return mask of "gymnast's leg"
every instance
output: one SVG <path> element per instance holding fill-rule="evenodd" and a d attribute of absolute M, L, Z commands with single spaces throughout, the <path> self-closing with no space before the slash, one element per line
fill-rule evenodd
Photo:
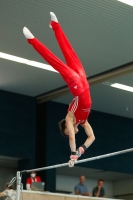
<path fill-rule="evenodd" d="M 52 67 L 60 73 L 65 81 L 66 82 L 68 82 L 69 78 L 72 73 L 73 70 L 70 68 L 65 64 L 50 51 L 47 47 L 34 37 L 32 33 L 25 27 L 24 26 L 23 32 L 28 41 L 28 43 L 32 45 L 35 50 L 48 62 Z"/>
<path fill-rule="evenodd" d="M 81 75 L 82 75 L 82 74 L 86 76 L 85 73 L 84 69 L 79 59 L 70 43 L 62 29 L 59 23 L 58 22 L 57 18 L 53 12 L 50 12 L 51 18 L 50 26 L 53 30 L 55 34 L 55 36 L 61 49 L 66 61 L 68 66 L 72 68 L 74 71 Z"/>

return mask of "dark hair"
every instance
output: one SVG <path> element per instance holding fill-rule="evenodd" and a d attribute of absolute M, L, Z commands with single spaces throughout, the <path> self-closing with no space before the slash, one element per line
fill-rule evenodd
<path fill-rule="evenodd" d="M 61 133 L 64 137 L 68 138 L 69 136 L 64 133 L 64 132 L 66 128 L 66 124 L 65 126 L 66 122 L 64 118 L 63 120 L 62 120 L 57 124 L 59 124 L 59 128 Z"/>
<path fill-rule="evenodd" d="M 5 188 L 13 189 L 13 185 L 10 186 L 9 183 L 6 183 L 5 186 Z"/>
<path fill-rule="evenodd" d="M 101 182 L 99 181 L 104 182 L 104 180 L 103 179 L 99 179 L 98 182 Z"/>

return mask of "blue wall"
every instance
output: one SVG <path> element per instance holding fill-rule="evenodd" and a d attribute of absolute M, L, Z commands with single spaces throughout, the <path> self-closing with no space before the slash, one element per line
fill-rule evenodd
<path fill-rule="evenodd" d="M 19 170 L 29 169 L 35 167 L 35 163 L 36 143 L 36 99 L 31 97 L 3 91 L 0 91 L 0 155 L 3 156 L 8 156 L 18 158 L 20 158 L 18 169 Z"/>

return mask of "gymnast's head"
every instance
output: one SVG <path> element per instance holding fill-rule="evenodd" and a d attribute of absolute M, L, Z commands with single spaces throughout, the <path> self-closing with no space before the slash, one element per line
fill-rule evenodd
<path fill-rule="evenodd" d="M 66 120 L 64 119 L 62 120 L 57 124 L 59 124 L 59 128 L 61 133 L 63 136 L 63 137 L 68 138 L 69 136 L 66 125 Z"/>
<path fill-rule="evenodd" d="M 59 128 L 61 132 L 62 135 L 67 138 L 69 137 L 69 132 L 66 125 L 66 120 L 64 119 L 60 121 L 59 124 Z M 77 127 L 78 126 L 73 125 L 75 134 L 79 131 Z"/>

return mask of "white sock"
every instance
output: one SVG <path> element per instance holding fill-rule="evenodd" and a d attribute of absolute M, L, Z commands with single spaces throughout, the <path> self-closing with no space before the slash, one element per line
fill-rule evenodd
<path fill-rule="evenodd" d="M 34 38 L 33 34 L 29 31 L 29 28 L 28 30 L 25 26 L 23 29 L 23 33 L 27 39 L 33 39 Z"/>
<path fill-rule="evenodd" d="M 52 21 L 57 22 L 58 24 L 58 20 L 56 16 L 53 12 L 50 12 L 51 20 Z"/>

